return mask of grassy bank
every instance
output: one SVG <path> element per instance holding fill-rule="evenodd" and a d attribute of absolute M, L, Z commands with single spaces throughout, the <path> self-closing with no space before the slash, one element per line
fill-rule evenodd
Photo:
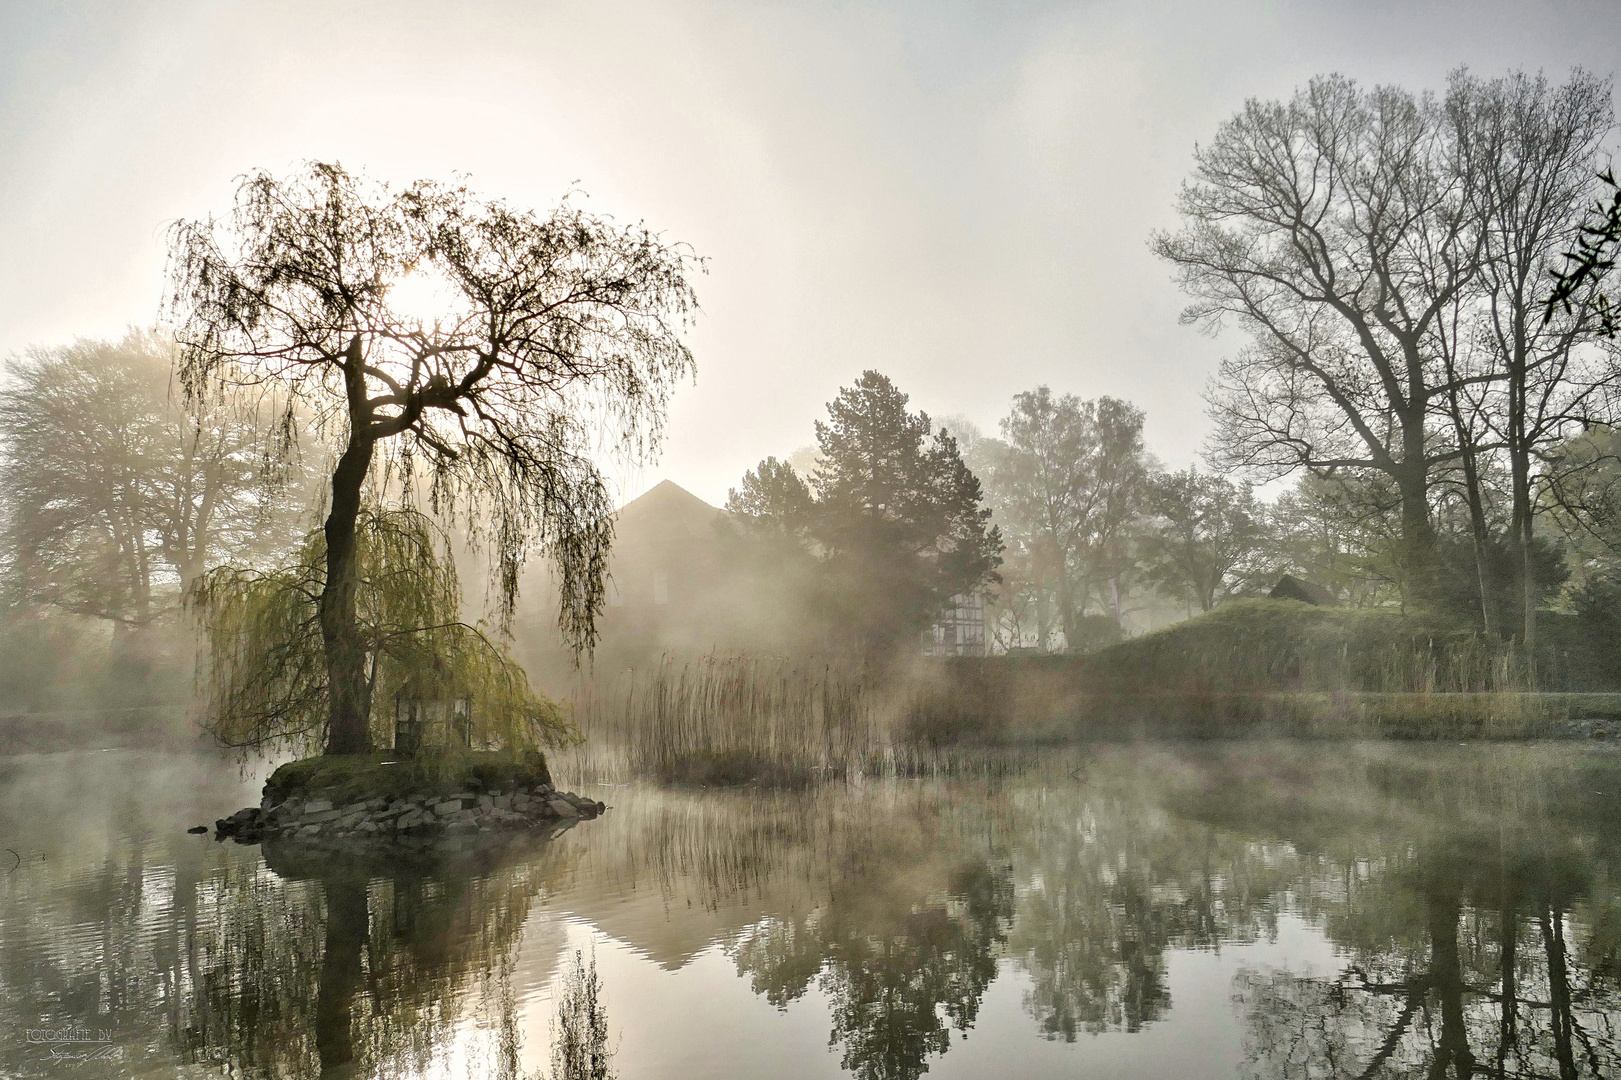
<path fill-rule="evenodd" d="M 1085 656 L 923 659 L 883 674 L 858 664 L 798 662 L 782 658 L 712 657 L 685 663 L 672 660 L 580 684 L 572 700 L 587 745 L 559 757 L 560 767 L 580 778 L 648 776 L 671 782 L 794 784 L 829 776 L 920 773 L 972 768 L 972 748 L 1145 738 L 1516 739 L 1580 736 L 1621 731 L 1621 693 L 1539 692 L 1538 666 L 1519 646 L 1388 612 L 1327 609 L 1289 601 L 1234 602 L 1197 618 Z"/>
<path fill-rule="evenodd" d="M 1078 673 L 1090 690 L 1104 694 L 1149 689 L 1187 693 L 1260 692 L 1465 693 L 1529 692 L 1537 688 L 1536 663 L 1518 644 L 1383 609 L 1353 610 L 1316 607 L 1292 600 L 1233 601 L 1201 616 L 1077 659 Z"/>
<path fill-rule="evenodd" d="M 264 785 L 264 795 L 277 804 L 290 797 L 321 797 L 337 803 L 351 803 L 373 798 L 395 798 L 411 795 L 448 794 L 461 791 L 495 791 L 552 782 L 545 755 L 533 751 L 517 757 L 505 753 L 449 750 L 423 753 L 403 760 L 395 760 L 393 751 L 376 751 L 368 754 L 326 755 L 289 762 L 277 768 Z"/>
<path fill-rule="evenodd" d="M 1252 600 L 1226 604 L 1204 615 L 1085 656 L 950 659 L 914 681 L 902 726 L 907 739 L 939 745 L 968 741 L 1009 743 L 1140 736 L 1208 737 L 1243 736 L 1435 738 L 1532 738 L 1584 733 L 1583 718 L 1621 719 L 1621 696 L 1611 693 L 1574 693 L 1557 653 L 1547 650 L 1534 657 L 1516 644 L 1389 611 L 1320 608 L 1292 601 Z"/>

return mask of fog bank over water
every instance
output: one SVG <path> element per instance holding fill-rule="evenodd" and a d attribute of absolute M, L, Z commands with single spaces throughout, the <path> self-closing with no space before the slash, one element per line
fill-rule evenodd
<path fill-rule="evenodd" d="M 699 381 L 677 395 L 662 463 L 618 478 L 627 499 L 666 475 L 714 504 L 763 453 L 790 454 L 835 391 L 866 366 L 881 367 L 933 414 L 961 413 L 992 431 L 1013 390 L 1042 382 L 1089 397 L 1105 393 L 1148 405 L 1147 444 L 1172 467 L 1194 460 L 1206 431 L 1199 389 L 1237 339 L 1208 340 L 1175 320 L 1185 300 L 1146 248 L 1150 231 L 1174 226 L 1173 200 L 1195 147 L 1251 96 L 1280 99 L 1321 71 L 1436 90 L 1460 63 L 1486 75 L 1521 66 L 1560 78 L 1576 63 L 1606 75 L 1621 66 L 1621 22 L 1606 3 L 1373 5 L 1283 4 L 885 4 L 307 5 L 129 4 L 0 7 L 0 248 L 29 254 L 0 264 L 0 353 L 149 322 L 157 313 L 164 224 L 223 203 L 236 173 L 331 158 L 393 180 L 467 172 L 480 190 L 543 207 L 576 182 L 599 210 L 652 223 L 710 260 L 696 334 Z"/>

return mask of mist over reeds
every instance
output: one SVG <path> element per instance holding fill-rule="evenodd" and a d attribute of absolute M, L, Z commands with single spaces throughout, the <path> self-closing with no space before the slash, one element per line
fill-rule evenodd
<path fill-rule="evenodd" d="M 1592 735 L 1586 724 L 1613 724 L 1621 714 L 1621 694 L 1561 691 L 1537 657 L 1515 643 L 1466 632 L 1441 633 L 1413 623 L 1271 601 L 1238 603 L 1196 620 L 1092 654 L 1038 657 L 918 657 L 882 666 L 850 660 L 714 655 L 685 659 L 669 654 L 644 667 L 581 675 L 570 701 L 585 744 L 553 755 L 560 775 L 588 782 L 647 778 L 681 784 L 795 786 L 817 781 L 1019 769 L 1019 751 L 1095 741 L 1288 737 L 1319 739 L 1514 740 Z"/>

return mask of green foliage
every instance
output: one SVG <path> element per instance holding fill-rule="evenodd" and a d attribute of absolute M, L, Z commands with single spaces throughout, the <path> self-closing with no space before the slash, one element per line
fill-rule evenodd
<path fill-rule="evenodd" d="M 1189 470 L 1159 474 L 1146 485 L 1144 508 L 1152 522 L 1139 543 L 1146 563 L 1146 579 L 1170 597 L 1197 602 L 1205 612 L 1243 584 L 1247 563 L 1258 553 L 1265 538 L 1262 512 L 1248 486 L 1239 487 L 1221 476 Z"/>
<path fill-rule="evenodd" d="M 768 457 L 731 492 L 727 507 L 750 534 L 813 554 L 820 568 L 810 603 L 819 610 L 833 644 L 871 655 L 885 655 L 927 627 L 954 595 L 973 592 L 996 580 L 1002 541 L 983 504 L 979 480 L 964 463 L 954 438 L 943 430 L 934 432 L 928 414 L 907 411 L 908 398 L 885 376 L 869 370 L 828 405 L 829 420 L 815 423 L 820 457 L 808 486 L 789 465 Z"/>
<path fill-rule="evenodd" d="M 907 398 L 883 375 L 869 370 L 828 405 L 829 420 L 816 423 L 817 440 L 823 456 L 813 476 L 818 512 L 813 533 L 827 554 L 829 574 L 835 585 L 836 622 L 851 628 L 869 648 L 897 642 L 926 627 L 955 594 L 972 592 L 994 578 L 1002 546 L 999 532 L 989 524 L 990 511 L 982 506 L 980 483 L 963 462 L 955 440 L 943 430 L 932 435 L 928 414 L 907 412 Z"/>
<path fill-rule="evenodd" d="M 358 528 L 358 620 L 367 655 L 366 681 L 374 745 L 391 745 L 397 700 L 446 702 L 459 698 L 472 699 L 472 741 L 514 750 L 569 743 L 577 734 L 556 704 L 536 694 L 506 648 L 461 619 L 461 589 L 443 535 L 418 511 L 366 509 Z M 224 565 L 196 582 L 189 597 L 205 636 L 206 659 L 201 668 L 207 699 L 207 726 L 221 744 L 241 748 L 259 748 L 282 742 L 307 751 L 324 744 L 328 719 L 327 674 L 318 610 L 326 563 L 323 532 L 314 529 L 289 565 L 266 571 Z"/>
<path fill-rule="evenodd" d="M 1289 572 L 1325 588 L 1352 607 L 1391 603 L 1401 597 L 1401 538 L 1397 512 L 1401 498 L 1387 478 L 1365 471 L 1343 470 L 1331 475 L 1303 474 L 1294 489 L 1278 497 L 1271 510 L 1274 549 L 1268 553 L 1274 571 Z"/>
<path fill-rule="evenodd" d="M 265 783 L 264 794 L 276 803 L 292 797 L 324 797 L 339 805 L 375 798 L 422 794 L 446 794 L 461 791 L 510 791 L 517 787 L 552 782 L 545 756 L 537 750 L 519 754 L 469 751 L 454 747 L 424 752 L 412 758 L 395 761 L 386 750 L 357 755 L 320 755 L 280 765 Z"/>
<path fill-rule="evenodd" d="M 1554 537 L 1534 535 L 1528 557 L 1515 550 L 1507 535 L 1493 532 L 1479 547 L 1466 535 L 1443 535 L 1439 544 L 1439 586 L 1436 599 L 1437 611 L 1462 625 L 1481 625 L 1481 576 L 1486 580 L 1488 601 L 1510 635 L 1524 625 L 1523 606 L 1524 593 L 1520 570 L 1527 560 L 1533 568 L 1539 609 L 1558 594 L 1569 573 L 1564 548 Z"/>
<path fill-rule="evenodd" d="M 739 487 L 729 491 L 725 509 L 747 527 L 759 533 L 799 539 L 807 535 L 815 510 L 814 497 L 810 489 L 793 466 L 774 457 L 767 457 L 753 470 L 746 472 Z"/>
<path fill-rule="evenodd" d="M 1566 254 L 1566 266 L 1552 274 L 1556 284 L 1547 302 L 1543 320 L 1550 320 L 1558 310 L 1570 312 L 1574 300 L 1585 289 L 1602 282 L 1615 267 L 1621 246 L 1621 185 L 1616 180 L 1612 166 L 1599 175 L 1599 181 L 1610 190 L 1608 206 L 1601 197 L 1590 209 L 1588 218 L 1583 223 L 1575 248 Z M 1614 337 L 1617 331 L 1617 306 L 1606 292 L 1597 292 L 1592 300 L 1599 316 L 1598 329 L 1603 336 Z"/>

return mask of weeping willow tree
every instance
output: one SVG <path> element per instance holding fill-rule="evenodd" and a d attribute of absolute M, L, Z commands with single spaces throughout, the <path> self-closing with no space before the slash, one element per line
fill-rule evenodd
<path fill-rule="evenodd" d="M 694 365 L 681 338 L 697 306 L 687 279 L 697 260 L 641 225 L 623 226 L 565 203 L 546 216 L 477 197 L 463 186 L 420 181 L 398 191 L 350 174 L 336 164 L 313 163 L 286 178 L 259 172 L 241 178 L 229 217 L 182 221 L 171 227 L 168 303 L 180 349 L 178 380 L 190 401 L 251 387 L 273 390 L 309 412 L 336 444 L 319 578 L 291 575 L 295 585 L 316 590 L 327 713 L 327 754 L 368 751 L 372 671 L 359 608 L 360 522 L 367 484 L 427 480 L 433 510 L 455 515 L 474 542 L 487 546 L 502 624 L 510 621 L 523 563 L 535 551 L 549 556 L 558 584 L 560 629 L 578 651 L 594 645 L 612 529 L 612 500 L 592 456 L 607 446 L 635 463 L 659 443 L 669 394 Z"/>
<path fill-rule="evenodd" d="M 576 742 L 576 728 L 555 703 L 533 691 L 523 670 L 501 642 L 461 618 L 462 592 L 446 536 L 418 510 L 361 508 L 356 529 L 356 625 L 363 652 L 368 741 L 373 745 L 390 743 L 398 702 L 470 702 L 467 733 L 473 742 L 517 751 Z M 204 663 L 200 665 L 209 729 L 222 744 L 241 749 L 287 744 L 314 753 L 329 740 L 330 692 L 319 610 L 327 566 L 324 530 L 312 530 L 289 564 L 269 571 L 222 565 L 195 582 L 188 599 L 203 629 Z"/>

